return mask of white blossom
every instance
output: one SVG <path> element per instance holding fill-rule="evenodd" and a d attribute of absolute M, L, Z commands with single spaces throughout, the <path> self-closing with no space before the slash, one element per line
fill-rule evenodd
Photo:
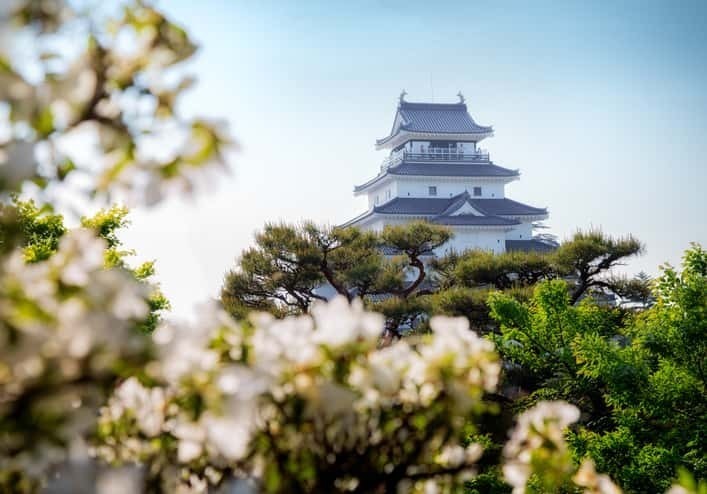
<path fill-rule="evenodd" d="M 685 487 L 677 485 L 673 485 L 666 493 L 667 494 L 694 494 L 689 491 Z"/>
<path fill-rule="evenodd" d="M 208 342 L 214 331 L 214 327 L 206 324 L 194 327 L 168 321 L 164 321 L 154 332 L 153 339 L 157 345 L 162 356 L 161 363 L 163 375 L 167 381 L 174 384 L 184 377 L 188 377 L 198 373 L 211 372 L 216 366 L 218 362 L 218 353 L 207 347 Z"/>
<path fill-rule="evenodd" d="M 206 429 L 203 424 L 199 423 L 185 422 L 181 422 L 173 429 L 174 436 L 179 439 L 178 450 L 178 461 L 182 463 L 187 463 L 197 458 L 202 454 L 205 440 L 207 436 Z"/>
<path fill-rule="evenodd" d="M 231 461 L 238 460 L 245 456 L 249 449 L 253 431 L 253 423 L 244 417 L 247 415 L 252 415 L 252 411 L 243 411 L 237 415 L 224 417 L 212 416 L 205 417 L 204 421 L 209 447 L 214 449 L 219 455 Z M 244 407 L 251 406 L 249 404 Z"/>
<path fill-rule="evenodd" d="M 321 362 L 323 355 L 320 349 L 313 340 L 313 321 L 309 316 L 290 317 L 279 321 L 271 317 L 261 316 L 253 320 L 258 328 L 252 339 L 254 365 L 264 372 L 277 374 L 290 365 L 300 366 L 315 365 Z"/>
<path fill-rule="evenodd" d="M 522 494 L 525 490 L 526 483 L 533 472 L 531 461 L 535 453 L 541 450 L 546 450 L 544 457 L 554 458 L 555 467 L 559 470 L 568 470 L 567 446 L 564 439 L 564 432 L 567 427 L 578 420 L 580 415 L 578 408 L 567 403 L 558 401 L 554 402 L 542 401 L 520 415 L 508 441 L 504 448 L 504 455 L 506 459 L 503 469 L 505 479 L 513 488 L 514 494 Z"/>
<path fill-rule="evenodd" d="M 621 494 L 622 491 L 612 482 L 609 476 L 596 473 L 594 462 L 590 459 L 584 459 L 578 470 L 572 479 L 575 484 L 585 488 L 585 494 Z M 671 494 L 670 491 L 666 494 Z"/>
<path fill-rule="evenodd" d="M 351 304 L 342 296 L 338 296 L 328 303 L 315 302 L 310 310 L 316 324 L 316 328 L 312 339 L 317 343 L 336 348 L 349 344 L 358 340 L 375 343 L 382 332 L 384 324 L 383 318 L 381 315 L 364 311 L 363 304 L 360 299 L 355 299 Z"/>
<path fill-rule="evenodd" d="M 114 408 L 113 415 L 118 415 L 126 410 L 130 410 L 134 414 L 138 425 L 141 431 L 148 437 L 154 437 L 160 433 L 165 419 L 165 408 L 166 404 L 164 390 L 160 388 L 144 388 L 135 377 L 131 377 L 117 387 L 112 401 L 110 406 Z"/>
<path fill-rule="evenodd" d="M 243 328 L 223 317 L 216 307 L 205 308 L 197 325 L 164 324 L 152 336 L 159 350 L 153 376 L 164 381 L 167 404 L 161 433 L 173 435 L 176 445 L 171 453 L 184 472 L 179 478 L 192 479 L 191 465 L 206 463 L 218 471 L 196 476 L 210 483 L 219 478 L 218 466 L 235 464 L 254 475 L 263 470 L 263 462 L 272 461 L 253 439 L 273 436 L 278 448 L 294 451 L 305 447 L 325 456 L 326 461 L 338 454 L 353 454 L 369 445 L 398 444 L 414 433 L 405 425 L 395 423 L 395 413 L 426 413 L 435 400 L 445 400 L 441 420 L 456 435 L 468 414 L 470 404 L 480 402 L 487 374 L 497 373 L 496 358 L 489 344 L 471 333 L 461 320 L 441 318 L 435 322 L 436 333 L 416 340 L 402 340 L 384 348 L 376 348 L 384 324 L 381 316 L 366 312 L 359 301 L 350 304 L 342 297 L 329 304 L 315 304 L 311 314 L 279 320 L 261 313 L 251 316 L 252 328 Z M 483 452 L 480 445 L 472 444 L 465 448 L 452 441 L 442 442 L 443 432 L 431 442 L 428 462 L 470 468 Z M 99 453 L 105 458 L 124 457 L 126 437 L 116 437 L 108 450 Z M 145 455 L 162 454 L 150 451 L 148 442 L 133 457 L 144 462 Z M 427 485 L 417 482 L 415 488 L 434 489 L 444 477 Z M 200 482 L 179 482 L 183 489 L 201 488 Z M 187 404 L 196 393 L 200 405 L 197 412 Z M 127 416 L 103 414 L 106 424 Z M 354 485 L 359 479 L 341 479 Z M 134 411 L 125 410 L 129 416 L 139 417 Z"/>
<path fill-rule="evenodd" d="M 11 190 L 19 188 L 23 182 L 30 179 L 36 174 L 38 165 L 35 155 L 35 144 L 30 142 L 15 140 L 3 147 L 0 147 L 0 189 L 7 189 Z M 2 81 L 0 77 L 0 86 L 2 85 Z"/>

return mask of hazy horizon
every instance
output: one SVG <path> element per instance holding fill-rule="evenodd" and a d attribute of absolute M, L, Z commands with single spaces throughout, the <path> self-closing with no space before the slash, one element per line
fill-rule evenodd
<path fill-rule="evenodd" d="M 465 94 L 471 115 L 481 124 L 494 126 L 496 136 L 482 142 L 498 165 L 521 170 L 521 179 L 506 187 L 509 198 L 550 209 L 549 230 L 563 240 L 578 228 L 602 227 L 608 234 L 633 234 L 647 244 L 647 254 L 630 262 L 629 271 L 656 274 L 659 263 L 677 263 L 691 240 L 707 244 L 705 185 L 707 145 L 707 32 L 707 4 L 700 2 L 661 3 L 657 2 L 533 3 L 532 9 L 524 2 L 440 2 L 431 7 L 424 2 L 374 1 L 339 4 L 324 2 L 248 2 L 175 0 L 160 3 L 203 47 L 189 71 L 198 76 L 199 85 L 185 96 L 185 112 L 226 119 L 242 150 L 230 156 L 232 174 L 193 200 L 173 199 L 155 209 L 133 211 L 132 224 L 122 236 L 127 246 L 137 250 L 139 259 L 157 259 L 158 277 L 178 316 L 192 313 L 192 304 L 218 294 L 223 274 L 266 221 L 296 221 L 307 219 L 336 225 L 364 211 L 365 199 L 352 197 L 353 186 L 375 175 L 386 153 L 374 151 L 373 142 L 389 132 L 400 91 L 406 88 L 409 101 L 455 101 L 459 89 Z"/>

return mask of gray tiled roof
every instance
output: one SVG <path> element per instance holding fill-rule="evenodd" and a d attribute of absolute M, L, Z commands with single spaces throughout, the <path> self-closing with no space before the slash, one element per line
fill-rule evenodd
<path fill-rule="evenodd" d="M 399 128 L 415 132 L 456 133 L 485 133 L 491 131 L 491 127 L 478 125 L 469 114 L 466 104 L 461 103 L 447 104 L 402 102 L 399 106 L 398 110 L 404 121 Z"/>
<path fill-rule="evenodd" d="M 397 197 L 386 203 L 374 208 L 374 212 L 386 214 L 437 215 L 442 214 L 454 203 L 459 201 L 467 196 L 469 202 L 474 208 L 487 215 L 492 216 L 504 216 L 547 214 L 547 210 L 543 208 L 535 208 L 507 198 L 497 199 L 477 199 L 469 198 L 467 192 L 450 198 L 425 198 Z"/>
<path fill-rule="evenodd" d="M 388 169 L 388 173 L 398 175 L 448 176 L 479 177 L 497 176 L 502 177 L 518 175 L 518 171 L 501 167 L 491 163 L 487 164 L 460 164 L 438 163 L 410 163 L 404 162 L 396 166 Z"/>
<path fill-rule="evenodd" d="M 520 222 L 516 220 L 508 219 L 496 216 L 480 216 L 469 214 L 459 214 L 461 215 L 439 216 L 432 219 L 432 222 L 443 225 L 448 225 L 452 226 L 456 225 L 463 226 L 492 226 L 515 225 L 519 224 Z"/>
<path fill-rule="evenodd" d="M 529 239 L 527 240 L 506 240 L 505 244 L 507 251 L 538 252 L 542 253 L 554 251 L 557 247 L 556 245 L 536 239 Z"/>
<path fill-rule="evenodd" d="M 507 198 L 501 199 L 471 199 L 470 202 L 473 207 L 486 214 L 491 215 L 511 216 L 520 215 L 540 215 L 547 214 L 547 209 L 529 206 L 524 204 Z"/>
<path fill-rule="evenodd" d="M 375 212 L 387 214 L 408 214 L 431 215 L 437 215 L 442 213 L 452 201 L 452 198 L 423 198 L 397 197 L 382 205 L 374 207 Z"/>
<path fill-rule="evenodd" d="M 475 164 L 471 163 L 467 164 L 433 163 L 415 163 L 403 162 L 395 166 L 389 168 L 384 172 L 374 178 L 363 184 L 356 186 L 353 190 L 358 191 L 362 190 L 381 179 L 388 174 L 400 176 L 424 176 L 447 177 L 512 177 L 520 175 L 518 171 L 501 167 L 491 163 L 485 164 Z"/>
<path fill-rule="evenodd" d="M 424 216 L 429 216 L 432 221 L 446 221 L 440 218 L 454 217 L 453 213 L 463 205 L 467 202 L 482 215 L 458 215 L 470 218 L 449 221 L 468 221 L 468 223 L 443 223 L 451 225 L 474 224 L 483 225 L 507 225 L 518 224 L 509 219 L 510 223 L 506 223 L 507 218 L 498 218 L 494 220 L 475 220 L 470 217 L 480 218 L 487 217 L 512 216 L 529 216 L 546 215 L 548 211 L 544 208 L 535 208 L 507 198 L 497 199 L 473 199 L 467 192 L 448 198 L 427 198 L 397 197 L 364 213 L 342 225 L 347 226 L 353 225 L 374 214 L 390 214 Z M 471 223 L 475 221 L 481 222 L 488 221 L 493 223 Z"/>
<path fill-rule="evenodd" d="M 417 103 L 402 101 L 399 105 L 397 111 L 401 118 L 401 122 L 398 128 L 392 129 L 391 136 L 378 140 L 378 143 L 383 143 L 400 130 L 406 130 L 412 132 L 462 134 L 486 134 L 492 131 L 492 127 L 478 125 L 469 114 L 466 104 L 462 103 L 447 104 L 433 103 Z"/>

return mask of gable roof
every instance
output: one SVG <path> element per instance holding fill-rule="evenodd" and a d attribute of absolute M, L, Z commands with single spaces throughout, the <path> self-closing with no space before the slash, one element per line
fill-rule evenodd
<path fill-rule="evenodd" d="M 476 123 L 470 115 L 465 103 L 454 103 L 450 104 L 436 103 L 421 103 L 401 101 L 398 106 L 394 123 L 389 136 L 375 141 L 378 146 L 383 145 L 401 131 L 405 131 L 417 133 L 446 134 L 465 134 L 481 136 L 489 136 L 493 131 L 492 126 L 482 126 Z"/>
<path fill-rule="evenodd" d="M 475 199 L 465 192 L 450 198 L 431 198 L 397 197 L 386 203 L 373 208 L 373 212 L 385 214 L 435 215 L 448 215 L 467 201 L 477 210 L 488 216 L 521 216 L 526 215 L 530 216 L 547 214 L 547 209 L 533 207 L 507 198 L 493 199 Z"/>

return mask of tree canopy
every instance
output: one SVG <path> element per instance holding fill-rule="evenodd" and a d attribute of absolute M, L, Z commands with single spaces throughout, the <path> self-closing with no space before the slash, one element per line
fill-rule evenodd
<path fill-rule="evenodd" d="M 598 231 L 578 232 L 552 253 L 508 252 L 500 254 L 484 251 L 451 252 L 438 258 L 432 253 L 453 236 L 449 229 L 421 221 L 388 227 L 381 232 L 362 231 L 356 228 L 322 228 L 310 222 L 301 225 L 269 224 L 255 236 L 255 245 L 242 253 L 235 268 L 226 274 L 220 298 L 227 311 L 240 318 L 251 309 L 268 311 L 278 316 L 306 313 L 313 300 L 323 300 L 337 293 L 349 299 L 361 298 L 369 307 L 387 316 L 387 332 L 398 333 L 400 328 L 424 327 L 428 315 L 463 315 L 484 332 L 493 321 L 488 317 L 485 299 L 492 289 L 503 290 L 522 298 L 529 295 L 528 289 L 543 280 L 561 279 L 571 287 L 570 298 L 573 303 L 594 290 L 600 289 L 623 295 L 646 294 L 638 289 L 642 286 L 637 280 L 627 280 L 610 274 L 610 270 L 628 258 L 641 253 L 643 246 L 631 237 L 615 239 Z"/>
<path fill-rule="evenodd" d="M 381 232 L 366 232 L 353 228 L 323 228 L 310 223 L 299 225 L 267 224 L 262 232 L 256 234 L 256 245 L 241 254 L 237 268 L 228 272 L 224 282 L 221 298 L 225 308 L 234 315 L 241 315 L 248 309 L 268 310 L 277 315 L 307 312 L 313 300 L 326 300 L 325 284 L 348 300 L 358 297 L 364 299 L 371 296 L 381 296 L 405 299 L 418 292 L 427 275 L 424 257 L 448 240 L 452 234 L 446 228 L 422 221 L 403 226 L 388 226 Z M 394 253 L 389 260 L 384 254 L 384 250 Z"/>
<path fill-rule="evenodd" d="M 573 296 L 565 284 L 555 280 L 537 285 L 530 301 L 523 303 L 499 292 L 488 298 L 492 316 L 500 325 L 500 334 L 495 337 L 501 356 L 516 372 L 516 382 L 507 374 L 506 385 L 520 385 L 529 393 L 513 405 L 522 409 L 540 400 L 561 399 L 574 404 L 582 411 L 580 426 L 573 433 L 570 441 L 575 457 L 591 456 L 601 470 L 608 472 L 628 492 L 648 493 L 668 488 L 677 468 L 686 468 L 702 479 L 707 473 L 704 452 L 707 448 L 707 397 L 705 367 L 707 360 L 707 251 L 694 244 L 684 255 L 682 272 L 666 265 L 654 284 L 655 306 L 636 314 L 598 306 L 588 299 L 577 305 L 572 305 Z"/>

